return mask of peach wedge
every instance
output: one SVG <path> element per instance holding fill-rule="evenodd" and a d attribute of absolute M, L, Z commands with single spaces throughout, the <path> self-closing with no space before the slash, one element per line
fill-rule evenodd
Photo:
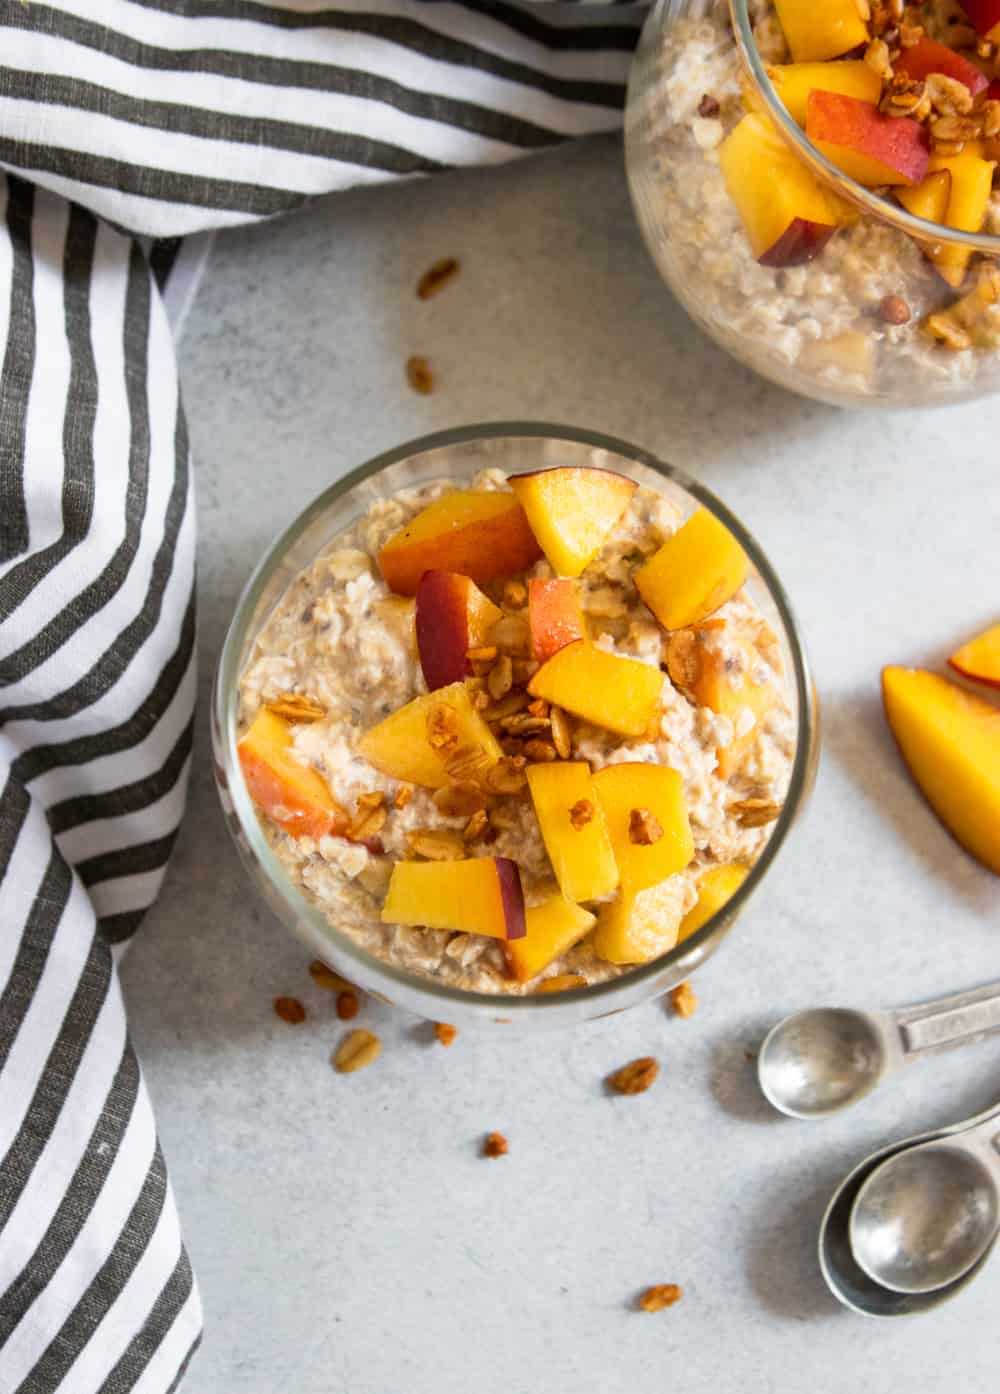
<path fill-rule="evenodd" d="M 848 176 L 866 187 L 919 184 L 928 170 L 929 150 L 927 134 L 920 123 L 910 118 L 884 115 L 874 102 L 865 102 L 845 94 L 813 90 L 808 97 L 806 135 L 819 151 Z"/>
<path fill-rule="evenodd" d="M 658 715 L 664 678 L 658 667 L 612 654 L 586 640 L 579 640 L 562 648 L 537 670 L 528 684 L 529 695 L 559 706 L 586 721 L 625 736 L 642 737 L 651 731 Z"/>
<path fill-rule="evenodd" d="M 320 773 L 295 758 L 292 726 L 281 717 L 262 707 L 238 746 L 238 755 L 249 794 L 260 810 L 293 837 L 318 837 L 342 832 L 349 822 L 348 814 L 337 804 Z"/>
<path fill-rule="evenodd" d="M 660 883 L 689 864 L 695 853 L 681 777 L 674 769 L 648 763 L 622 762 L 604 767 L 593 775 L 593 780 L 608 831 L 623 891 L 634 893 Z M 643 823 L 643 815 L 647 815 L 645 835 L 632 822 Z M 638 840 L 649 836 L 650 826 L 656 834 L 652 841 Z"/>
<path fill-rule="evenodd" d="M 868 28 L 861 16 L 861 9 L 856 0 L 795 0 L 775 0 L 777 15 L 793 57 L 797 62 L 834 59 L 867 43 L 869 38 Z"/>
<path fill-rule="evenodd" d="M 950 667 L 965 677 L 995 688 L 1000 688 L 1000 624 L 997 624 L 960 647 L 948 660 Z"/>
<path fill-rule="evenodd" d="M 632 480 L 612 471 L 585 467 L 557 467 L 528 474 L 512 476 L 509 481 L 549 562 L 559 576 L 578 577 L 600 549 L 626 509 L 637 486 Z"/>
<path fill-rule="evenodd" d="M 601 907 L 592 941 L 595 952 L 606 961 L 618 964 L 634 964 L 648 962 L 671 949 L 677 941 L 685 888 L 684 878 L 673 877 L 664 882 L 636 893 L 621 891 L 614 901 Z"/>
<path fill-rule="evenodd" d="M 909 770 L 939 818 L 963 846 L 993 872 L 1000 874 L 1000 709 L 931 672 L 888 666 L 882 673 L 883 698 L 888 722 Z"/>
<path fill-rule="evenodd" d="M 451 782 L 477 778 L 497 763 L 502 753 L 498 743 L 478 712 L 473 708 L 465 683 L 459 682 L 414 699 L 363 734 L 358 742 L 357 753 L 384 774 L 399 780 L 432 788 L 440 788 Z"/>
<path fill-rule="evenodd" d="M 533 578 L 528 580 L 528 616 L 533 657 L 540 663 L 547 661 L 553 654 L 570 643 L 586 637 L 586 628 L 577 585 L 574 579 L 555 579 Z"/>
<path fill-rule="evenodd" d="M 420 663 L 427 686 L 431 691 L 462 680 L 471 670 L 467 657 L 468 650 L 486 644 L 488 632 L 502 615 L 501 609 L 492 603 L 467 576 L 451 571 L 429 570 L 421 577 L 416 594 L 416 633 Z"/>
<path fill-rule="evenodd" d="M 678 942 L 682 942 L 704 926 L 732 897 L 746 878 L 748 869 L 734 862 L 724 865 L 712 867 L 703 874 L 697 885 L 697 901 L 693 908 L 686 914 L 681 923 L 678 935 Z"/>
<path fill-rule="evenodd" d="M 586 762 L 560 762 L 529 765 L 527 772 L 528 783 L 542 838 L 560 888 L 567 899 L 575 903 L 599 899 L 612 893 L 619 883 L 615 858 L 589 768 Z"/>
<path fill-rule="evenodd" d="M 700 509 L 678 529 L 634 575 L 635 584 L 642 599 L 666 630 L 674 630 L 689 627 L 706 618 L 732 597 L 745 581 L 746 561 L 742 548 L 725 526 L 705 509 Z"/>
<path fill-rule="evenodd" d="M 394 865 L 381 917 L 383 922 L 465 932 L 505 940 L 516 940 L 526 934 L 525 908 L 520 873 L 516 862 L 506 858 L 483 857 L 457 861 L 425 862 L 401 861 Z"/>
<path fill-rule="evenodd" d="M 596 916 L 579 906 L 570 902 L 560 893 L 525 911 L 526 933 L 523 937 L 504 943 L 503 949 L 509 971 L 518 982 L 525 982 L 538 975 L 552 962 L 570 949 L 590 931 L 596 922 Z"/>
<path fill-rule="evenodd" d="M 501 491 L 455 490 L 445 494 L 420 512 L 385 544 L 379 554 L 379 566 L 389 587 L 398 594 L 415 595 L 423 573 L 431 569 L 454 571 L 466 575 L 481 586 L 496 578 L 522 572 L 540 558 L 541 552 L 521 505 L 512 494 Z"/>

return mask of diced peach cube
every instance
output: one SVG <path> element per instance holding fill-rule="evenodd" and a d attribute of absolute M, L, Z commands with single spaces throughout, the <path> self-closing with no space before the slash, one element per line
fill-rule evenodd
<path fill-rule="evenodd" d="M 756 735 L 760 721 L 771 711 L 777 700 L 777 692 L 769 679 L 757 681 L 761 663 L 751 640 L 738 632 L 723 631 L 722 647 L 709 646 L 703 642 L 696 646 L 692 656 L 697 665 L 697 675 L 690 687 L 697 703 L 731 719 L 737 728 L 731 744 L 717 750 L 719 778 L 726 780 L 736 773 Z M 739 723 L 747 721 L 744 712 L 749 712 L 753 719 L 747 730 L 740 731 Z"/>
<path fill-rule="evenodd" d="M 928 169 L 929 150 L 927 134 L 920 122 L 907 117 L 894 117 L 883 114 L 875 103 L 861 101 L 844 94 L 813 90 L 808 97 L 806 132 L 811 142 L 844 173 L 866 187 L 889 185 L 915 185 L 923 179 Z"/>
<path fill-rule="evenodd" d="M 431 691 L 462 680 L 471 671 L 467 656 L 469 650 L 486 644 L 488 632 L 502 615 L 501 609 L 490 601 L 469 577 L 452 571 L 429 570 L 421 577 L 416 596 L 416 631 L 420 661 L 425 681 Z"/>
<path fill-rule="evenodd" d="M 379 554 L 379 565 L 386 583 L 397 593 L 413 596 L 425 571 L 435 569 L 463 573 L 481 586 L 498 577 L 512 575 L 530 567 L 541 555 L 541 549 L 532 532 L 523 509 L 514 495 L 503 491 L 456 490 L 445 494 L 420 512 L 385 544 Z"/>
<path fill-rule="evenodd" d="M 701 928 L 729 901 L 746 878 L 747 869 L 736 862 L 710 868 L 704 873 L 697 885 L 697 902 L 682 920 L 678 935 L 678 942 L 682 942 Z"/>
<path fill-rule="evenodd" d="M 633 893 L 621 890 L 615 900 L 601 907 L 592 941 L 593 948 L 600 957 L 615 964 L 634 964 L 650 962 L 676 945 L 685 893 L 684 878 L 674 877 L 658 885 Z"/>
<path fill-rule="evenodd" d="M 626 509 L 637 486 L 633 481 L 612 471 L 585 467 L 557 467 L 528 474 L 512 476 L 508 482 L 524 508 L 533 531 L 554 570 L 561 576 L 578 577 L 600 549 Z"/>
<path fill-rule="evenodd" d="M 542 663 L 568 644 L 586 637 L 586 627 L 576 582 L 571 579 L 553 579 L 533 578 L 528 581 L 528 607 L 532 652 L 535 659 Z"/>
<path fill-rule="evenodd" d="M 604 767 L 593 775 L 593 781 L 605 819 L 623 892 L 636 892 L 658 884 L 685 868 L 694 856 L 694 847 L 681 777 L 674 769 L 648 763 L 623 762 Z M 649 825 L 642 831 L 643 818 L 633 818 L 636 811 L 650 815 L 654 839 L 648 842 Z"/>
<path fill-rule="evenodd" d="M 992 191 L 992 180 L 996 162 L 983 157 L 981 144 L 971 140 L 957 156 L 932 155 L 928 167 L 931 172 L 948 170 L 952 177 L 944 222 L 949 227 L 976 233 L 983 227 Z M 939 247 L 931 247 L 928 254 L 937 271 L 950 286 L 957 288 L 962 285 L 972 253 L 970 248 L 946 244 Z"/>
<path fill-rule="evenodd" d="M 730 600 L 744 582 L 746 574 L 746 559 L 742 548 L 726 527 L 706 509 L 700 509 L 664 543 L 648 562 L 635 573 L 634 580 L 640 596 L 666 630 L 676 630 L 696 624 Z"/>
<path fill-rule="evenodd" d="M 935 223 L 945 223 L 952 180 L 950 170 L 939 170 L 927 174 L 921 183 L 911 188 L 899 188 L 895 191 L 897 199 L 903 207 L 913 215 Z"/>
<path fill-rule="evenodd" d="M 960 647 L 948 660 L 950 666 L 965 677 L 1000 689 L 1000 624 L 992 627 Z"/>
<path fill-rule="evenodd" d="M 438 789 L 452 782 L 478 778 L 500 760 L 502 752 L 498 743 L 479 713 L 473 708 L 466 686 L 461 681 L 416 698 L 363 734 L 358 743 L 358 753 L 384 774 L 404 782 Z"/>
<path fill-rule="evenodd" d="M 529 682 L 528 690 L 531 696 L 544 699 L 591 723 L 626 736 L 640 737 L 650 733 L 659 713 L 664 678 L 657 667 L 609 653 L 587 640 L 579 640 L 562 648 L 537 670 Z"/>
<path fill-rule="evenodd" d="M 804 62 L 768 67 L 768 73 L 778 96 L 794 120 L 804 127 L 806 123 L 809 92 L 815 90 L 842 93 L 866 102 L 877 103 L 881 95 L 881 77 L 862 59 L 835 62 Z"/>
<path fill-rule="evenodd" d="M 574 903 L 599 899 L 610 894 L 618 884 L 618 873 L 611 845 L 587 762 L 559 762 L 531 764 L 527 771 L 528 783 L 543 840 L 557 880 L 565 898 Z"/>
<path fill-rule="evenodd" d="M 893 63 L 893 74 L 901 73 L 916 81 L 922 81 L 932 74 L 940 74 L 964 84 L 974 96 L 988 87 L 988 80 L 982 71 L 960 53 L 924 35 L 915 45 L 903 48 Z"/>
<path fill-rule="evenodd" d="M 516 862 L 506 858 L 482 857 L 458 861 L 398 862 L 394 865 L 381 918 L 383 922 L 465 932 L 505 940 L 521 939 L 526 933 L 524 901 L 519 869 Z"/>
<path fill-rule="evenodd" d="M 856 0 L 787 0 L 775 0 L 777 15 L 795 62 L 823 60 L 836 58 L 868 42 L 869 32 Z"/>
<path fill-rule="evenodd" d="M 238 745 L 238 756 L 250 797 L 263 813 L 292 836 L 318 838 L 325 835 L 342 833 L 350 821 L 346 811 L 337 804 L 320 774 L 297 759 L 294 752 L 293 729 L 290 723 L 263 707 Z"/>
<path fill-rule="evenodd" d="M 572 903 L 559 893 L 541 904 L 526 911 L 526 935 L 504 945 L 504 951 L 510 973 L 520 982 L 525 982 L 536 976 L 555 960 L 564 954 L 588 933 L 596 922 L 596 917 L 578 905 Z"/>

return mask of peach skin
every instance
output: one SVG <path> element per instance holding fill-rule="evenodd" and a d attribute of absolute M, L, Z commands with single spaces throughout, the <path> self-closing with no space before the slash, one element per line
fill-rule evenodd
<path fill-rule="evenodd" d="M 576 582 L 571 579 L 530 578 L 528 582 L 528 614 L 533 658 L 542 664 L 556 652 L 570 643 L 586 637 L 586 627 Z"/>
<path fill-rule="evenodd" d="M 334 799 L 321 774 L 295 758 L 292 726 L 282 718 L 262 707 L 238 745 L 238 755 L 248 791 L 255 804 L 273 821 L 294 837 L 308 836 L 318 838 L 328 834 L 343 833 L 350 821 L 348 814 Z"/>
<path fill-rule="evenodd" d="M 997 624 L 960 647 L 948 660 L 950 666 L 962 676 L 995 688 L 1000 688 L 1000 624 Z"/>
<path fill-rule="evenodd" d="M 501 609 L 490 601 L 469 577 L 456 572 L 429 569 L 421 578 L 416 593 L 416 636 L 421 666 L 429 691 L 463 680 L 471 670 L 467 655 L 469 650 L 486 644 L 488 632 L 502 615 Z"/>
<path fill-rule="evenodd" d="M 542 552 L 530 528 L 523 509 L 513 495 L 503 491 L 454 490 L 446 494 L 421 511 L 386 543 L 379 553 L 379 566 L 389 587 L 398 594 L 415 595 L 423 573 L 431 569 L 454 571 L 466 575 L 481 586 L 496 578 L 522 572 L 540 558 Z"/>
<path fill-rule="evenodd" d="M 861 101 L 848 95 L 814 90 L 808 96 L 806 134 L 819 151 L 848 176 L 867 187 L 919 184 L 928 170 L 929 150 L 927 134 L 920 123 L 908 117 L 893 117 L 882 114 L 875 103 Z"/>

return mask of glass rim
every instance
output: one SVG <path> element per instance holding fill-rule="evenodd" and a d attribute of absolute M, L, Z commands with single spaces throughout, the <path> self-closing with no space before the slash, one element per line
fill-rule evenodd
<path fill-rule="evenodd" d="M 749 0 L 728 0 L 737 46 L 773 121 L 783 136 L 818 176 L 835 186 L 837 192 L 868 212 L 922 242 L 932 241 L 962 246 L 994 256 L 1000 256 L 1000 234 L 968 232 L 921 218 L 879 196 L 844 173 L 815 147 L 778 97 L 756 45 L 749 13 Z"/>
<path fill-rule="evenodd" d="M 219 737 L 227 793 L 245 839 L 281 902 L 295 919 L 306 919 L 324 939 L 332 937 L 344 955 L 380 976 L 445 1003 L 459 1003 L 505 1013 L 507 1020 L 580 1002 L 606 1001 L 608 1013 L 615 1010 L 615 997 L 660 974 L 668 965 L 700 950 L 725 933 L 763 879 L 779 851 L 810 787 L 817 732 L 814 689 L 800 629 L 784 587 L 754 536 L 710 489 L 645 449 L 604 433 L 544 422 L 499 421 L 448 429 L 424 435 L 377 455 L 347 473 L 314 498 L 272 542 L 254 568 L 239 597 L 217 663 L 212 695 L 212 719 Z M 440 448 L 498 439 L 542 439 L 564 441 L 614 453 L 643 466 L 671 481 L 716 515 L 740 542 L 778 612 L 791 658 L 797 714 L 795 748 L 786 799 L 766 845 L 735 893 L 701 928 L 658 957 L 606 981 L 551 994 L 484 993 L 457 988 L 386 962 L 369 952 L 340 929 L 294 885 L 266 839 L 242 775 L 237 752 L 237 721 L 240 657 L 251 621 L 272 576 L 298 538 L 341 497 L 387 468 Z"/>

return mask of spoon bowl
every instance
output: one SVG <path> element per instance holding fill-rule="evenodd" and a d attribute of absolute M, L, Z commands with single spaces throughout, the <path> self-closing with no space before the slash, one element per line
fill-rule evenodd
<path fill-rule="evenodd" d="M 766 1037 L 758 1055 L 758 1075 L 762 1091 L 775 1108 L 792 1117 L 811 1119 L 826 1116 L 852 1105 L 874 1089 L 889 1068 L 889 1049 L 885 1034 L 874 1015 L 843 1008 L 818 1008 L 802 1011 L 779 1022 Z"/>

